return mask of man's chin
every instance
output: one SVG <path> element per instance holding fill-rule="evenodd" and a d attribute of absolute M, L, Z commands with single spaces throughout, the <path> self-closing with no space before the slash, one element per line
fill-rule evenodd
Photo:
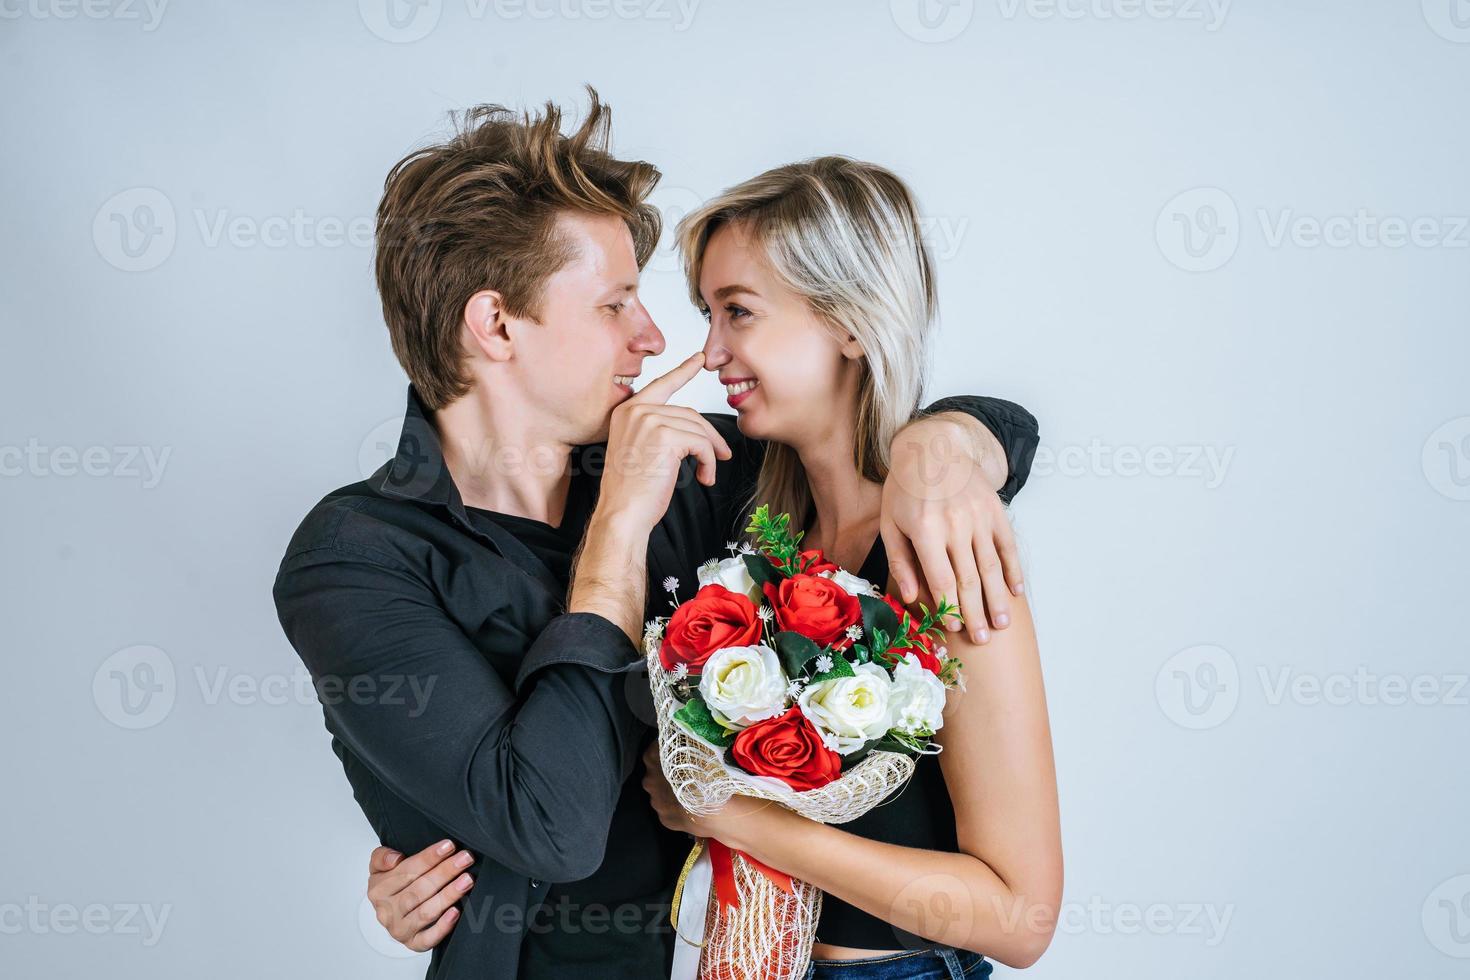
<path fill-rule="evenodd" d="M 583 428 L 583 434 L 578 439 L 576 444 L 585 445 L 604 443 L 608 441 L 610 434 L 610 411 L 597 418 L 590 419 Z"/>

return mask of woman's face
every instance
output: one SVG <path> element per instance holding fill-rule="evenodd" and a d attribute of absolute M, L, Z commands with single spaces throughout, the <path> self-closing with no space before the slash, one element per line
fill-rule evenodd
<path fill-rule="evenodd" d="M 829 431 L 833 420 L 853 418 L 860 378 L 861 348 L 853 338 L 840 336 L 811 310 L 803 298 L 780 283 L 769 269 L 762 250 L 745 225 L 737 222 L 720 226 L 708 239 L 698 288 L 707 312 L 709 331 L 704 348 L 706 368 L 717 372 L 727 391 L 727 401 L 738 414 L 739 428 L 748 436 L 796 445 Z"/>

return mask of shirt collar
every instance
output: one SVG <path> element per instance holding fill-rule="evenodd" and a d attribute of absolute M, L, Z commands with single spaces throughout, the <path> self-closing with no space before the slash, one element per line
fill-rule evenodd
<path fill-rule="evenodd" d="M 403 426 L 395 456 L 374 475 L 372 483 L 384 496 L 446 507 L 455 522 L 465 531 L 488 544 L 539 582 L 560 602 L 564 602 L 564 591 L 544 563 L 520 539 L 492 522 L 472 522 L 444 458 L 442 445 L 430 412 L 414 387 L 410 383 Z"/>
<path fill-rule="evenodd" d="M 463 512 L 463 505 L 445 461 L 441 443 L 430 413 L 415 388 L 409 385 L 404 421 L 395 455 L 381 471 L 382 477 L 376 488 L 385 496 L 449 506 L 452 511 Z"/>

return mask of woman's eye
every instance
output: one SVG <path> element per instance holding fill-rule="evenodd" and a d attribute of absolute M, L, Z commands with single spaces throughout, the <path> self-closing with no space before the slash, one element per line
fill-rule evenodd
<path fill-rule="evenodd" d="M 626 304 L 622 302 L 606 305 L 605 308 L 615 315 L 621 313 Z"/>
<path fill-rule="evenodd" d="M 735 304 L 731 304 L 726 307 L 726 311 L 730 316 L 732 320 L 737 320 L 743 317 L 750 315 L 749 311 Z"/>
<path fill-rule="evenodd" d="M 712 315 L 711 310 L 707 307 L 699 307 L 699 313 L 707 323 L 711 321 Z"/>

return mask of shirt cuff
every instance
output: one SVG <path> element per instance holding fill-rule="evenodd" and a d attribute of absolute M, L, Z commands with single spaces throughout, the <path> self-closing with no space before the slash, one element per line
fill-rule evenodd
<path fill-rule="evenodd" d="M 622 673 L 643 663 L 640 653 L 623 630 L 601 615 L 588 612 L 570 612 L 555 617 L 537 637 L 525 654 L 516 675 L 515 688 L 518 693 L 531 674 L 545 667 L 557 664 L 573 664 L 608 673 Z"/>

